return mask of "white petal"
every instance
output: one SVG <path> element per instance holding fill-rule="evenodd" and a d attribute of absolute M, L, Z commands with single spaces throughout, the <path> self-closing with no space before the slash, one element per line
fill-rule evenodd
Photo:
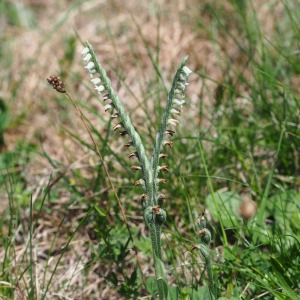
<path fill-rule="evenodd" d="M 90 61 L 92 56 L 91 55 L 89 52 L 83 59 L 84 61 L 89 62 Z"/>
<path fill-rule="evenodd" d="M 112 106 L 111 104 L 107 104 L 106 106 L 105 104 L 104 110 L 105 112 L 113 107 Z"/>
<path fill-rule="evenodd" d="M 101 83 L 101 79 L 98 77 L 99 78 L 95 78 L 90 81 L 95 85 Z"/>
<path fill-rule="evenodd" d="M 101 92 L 105 90 L 105 87 L 102 85 L 98 86 L 95 86 L 95 89 L 99 92 Z"/>
<path fill-rule="evenodd" d="M 88 69 L 94 69 L 95 65 L 93 62 L 89 62 L 85 68 Z"/>
<path fill-rule="evenodd" d="M 182 105 L 185 103 L 185 100 L 175 99 L 173 100 L 173 104 L 181 106 Z"/>
<path fill-rule="evenodd" d="M 177 88 L 178 87 L 181 89 L 185 89 L 185 84 L 181 82 L 178 82 L 177 84 Z"/>
<path fill-rule="evenodd" d="M 89 52 L 90 51 L 88 47 L 84 47 L 86 48 L 83 48 L 82 53 L 81 51 L 82 56 L 86 56 Z"/>
<path fill-rule="evenodd" d="M 180 80 L 185 82 L 187 79 L 187 78 L 186 74 L 181 73 L 179 78 Z"/>
<path fill-rule="evenodd" d="M 174 93 L 177 94 L 179 94 L 181 95 L 185 92 L 183 90 L 179 89 L 175 89 Z"/>
<path fill-rule="evenodd" d="M 179 122 L 178 120 L 174 119 L 169 119 L 167 123 L 170 125 L 177 126 Z"/>
<path fill-rule="evenodd" d="M 184 66 L 182 69 L 183 72 L 188 76 L 190 76 L 192 72 L 187 66 Z"/>
<path fill-rule="evenodd" d="M 180 110 L 173 108 L 170 110 L 170 113 L 174 115 L 174 114 L 179 115 L 180 115 L 181 111 L 180 113 Z"/>

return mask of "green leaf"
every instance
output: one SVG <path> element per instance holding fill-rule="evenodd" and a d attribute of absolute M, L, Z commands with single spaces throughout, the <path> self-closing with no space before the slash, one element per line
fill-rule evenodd
<path fill-rule="evenodd" d="M 99 207 L 95 205 L 94 207 L 96 211 L 97 211 L 100 216 L 106 216 L 106 213 Z"/>
<path fill-rule="evenodd" d="M 101 257 L 104 253 L 105 252 L 106 246 L 101 244 L 100 242 L 98 245 L 97 253 L 98 251 L 98 256 Z"/>
<path fill-rule="evenodd" d="M 239 208 L 242 202 L 242 201 L 238 194 L 228 191 L 230 192 L 215 192 L 216 206 L 210 193 L 206 198 L 206 205 L 211 213 L 212 219 L 216 222 L 220 222 L 220 218 L 221 218 L 225 227 L 236 227 L 239 223 L 241 219 L 239 215 Z"/>
<path fill-rule="evenodd" d="M 267 204 L 267 208 L 269 216 L 275 217 L 276 222 L 285 234 L 292 234 L 291 226 L 293 227 L 298 231 L 300 228 L 300 194 L 293 190 L 289 190 L 276 194 L 270 198 Z"/>
<path fill-rule="evenodd" d="M 113 272 L 112 272 L 108 275 L 107 279 L 115 285 L 119 284 L 118 283 L 118 280 L 117 275 Z"/>
<path fill-rule="evenodd" d="M 151 276 L 146 279 L 146 287 L 147 291 L 153 295 L 157 293 L 158 289 L 157 290 L 157 285 L 155 277 Z"/>
<path fill-rule="evenodd" d="M 211 299 L 210 292 L 208 286 L 203 286 L 196 290 L 192 290 L 191 296 L 190 299 L 193 300 L 207 300 Z"/>
<path fill-rule="evenodd" d="M 132 273 L 130 277 L 129 282 L 131 285 L 134 285 L 136 281 L 137 277 L 137 273 L 136 268 Z"/>

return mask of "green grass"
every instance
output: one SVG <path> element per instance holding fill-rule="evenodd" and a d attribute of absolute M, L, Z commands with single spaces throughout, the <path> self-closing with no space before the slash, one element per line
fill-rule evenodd
<path fill-rule="evenodd" d="M 163 189 L 167 196 L 166 209 L 168 218 L 163 230 L 164 259 L 172 299 L 208 299 L 207 279 L 200 256 L 191 250 L 191 245 L 199 242 L 195 232 L 195 220 L 207 208 L 208 222 L 213 238 L 210 248 L 214 276 L 217 280 L 218 296 L 223 299 L 298 299 L 300 292 L 300 176 L 300 143 L 299 88 L 296 83 L 299 76 L 299 48 L 300 28 L 298 23 L 300 6 L 296 1 L 269 2 L 261 6 L 278 20 L 271 31 L 260 17 L 261 11 L 255 9 L 250 1 L 231 1 L 231 5 L 223 5 L 221 1 L 206 2 L 193 5 L 194 17 L 188 20 L 182 14 L 182 24 L 187 23 L 197 37 L 207 36 L 212 44 L 218 61 L 217 75 L 198 65 L 193 78 L 202 88 L 197 96 L 186 90 L 194 101 L 188 101 L 183 110 L 172 148 L 166 161 L 171 171 L 164 177 L 169 180 Z M 0 260 L 0 299 L 17 299 L 21 295 L 28 299 L 50 299 L 55 291 L 75 298 L 79 296 L 97 298 L 95 294 L 85 295 L 85 287 L 91 285 L 90 278 L 101 278 L 101 289 L 105 283 L 109 285 L 111 294 L 126 299 L 151 296 L 157 294 L 153 269 L 147 269 L 151 255 L 151 241 L 141 231 L 142 211 L 139 201 L 140 190 L 132 185 L 139 177 L 129 169 L 132 163 L 119 147 L 128 141 L 112 133 L 112 122 L 104 114 L 103 109 L 91 105 L 91 97 L 97 97 L 84 73 L 73 72 L 73 65 L 82 63 L 74 57 L 79 43 L 70 35 L 66 40 L 60 62 L 60 71 L 88 119 L 93 135 L 104 158 L 128 219 L 130 234 L 125 226 L 123 218 L 93 146 L 74 117 L 71 106 L 64 97 L 50 92 L 42 98 L 45 111 L 51 115 L 47 102 L 52 96 L 60 112 L 59 116 L 61 133 L 76 142 L 77 148 L 66 149 L 68 162 L 58 161 L 36 144 L 21 140 L 15 149 L 0 152 L 0 192 L 9 204 L 0 217 L 0 247 L 3 255 Z M 136 22 L 135 32 L 148 54 L 147 61 L 154 71 L 145 78 L 136 78 L 142 97 L 131 87 L 121 66 L 105 61 L 105 67 L 117 80 L 111 84 L 125 87 L 128 95 L 137 100 L 133 106 L 125 104 L 149 152 L 162 112 L 161 99 L 166 99 L 166 89 L 172 74 L 164 72 L 158 57 L 165 50 L 158 36 L 155 48 L 143 33 L 143 26 Z M 0 143 L 5 144 L 5 132 L 20 126 L 29 113 L 25 107 L 22 115 L 13 115 L 13 105 L 19 95 L 20 82 L 9 81 L 9 71 L 2 79 L 11 83 L 11 97 L 0 110 Z M 49 162 L 54 173 L 34 203 L 24 170 L 31 163 L 41 157 Z M 43 258 L 35 255 L 42 244 L 37 237 L 49 217 L 59 216 L 56 230 L 48 236 L 48 250 L 43 251 Z M 257 216 L 248 220 L 242 218 L 238 211 L 245 195 L 257 203 Z M 18 8 L 2 7 L 12 18 L 14 26 L 34 26 L 35 22 L 30 9 L 23 12 L 29 15 L 22 25 Z M 144 70 L 136 40 L 128 38 L 133 70 Z M 76 257 L 76 263 L 84 267 L 76 269 L 69 277 L 61 275 L 68 256 Z M 6 61 L 7 51 L 0 42 L 1 67 L 9 70 L 10 56 Z M 68 163 L 75 162 L 77 149 L 88 156 L 76 168 Z M 102 32 L 118 48 L 118 34 L 106 29 Z M 84 280 L 76 289 L 72 282 L 79 272 Z M 38 62 L 28 62 L 21 75 L 21 81 L 27 78 L 28 67 Z M 54 34 L 66 19 L 62 18 L 53 28 Z M 85 239 L 81 253 L 75 242 Z M 199 55 L 191 49 L 190 62 Z M 42 260 L 45 267 L 42 273 L 37 272 Z M 86 89 L 84 93 L 76 88 L 78 84 Z M 140 108 L 145 115 L 136 117 Z M 86 94 L 92 95 L 87 99 L 81 99 Z M 120 59 L 116 50 L 115 61 Z M 283 8 L 277 14 L 278 5 Z M 174 61 L 174 69 L 180 61 Z M 21 245 L 24 250 L 19 257 Z M 114 26 L 108 22 L 107 27 Z"/>

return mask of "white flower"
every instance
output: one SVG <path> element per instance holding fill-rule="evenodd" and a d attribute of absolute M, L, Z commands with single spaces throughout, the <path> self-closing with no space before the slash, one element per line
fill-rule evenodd
<path fill-rule="evenodd" d="M 174 119 L 169 119 L 167 123 L 170 125 L 175 126 L 177 126 L 179 122 L 178 120 Z"/>
<path fill-rule="evenodd" d="M 174 93 L 177 94 L 181 95 L 185 92 L 183 90 L 176 88 L 178 89 L 175 89 Z"/>
<path fill-rule="evenodd" d="M 100 83 L 101 83 L 101 79 L 99 77 L 97 78 L 91 79 L 91 82 L 95 85 L 96 85 Z"/>
<path fill-rule="evenodd" d="M 190 76 L 192 73 L 192 71 L 186 66 L 185 65 L 182 69 L 182 71 L 187 75 L 185 76 Z"/>
<path fill-rule="evenodd" d="M 174 99 L 173 102 L 173 104 L 180 106 L 184 104 L 185 102 L 185 100 Z"/>
<path fill-rule="evenodd" d="M 112 107 L 112 105 L 110 104 L 106 104 L 108 105 L 105 105 L 104 109 L 105 113 L 106 111 L 111 109 Z"/>
<path fill-rule="evenodd" d="M 86 66 L 85 68 L 90 71 L 94 69 L 95 68 L 95 64 L 93 62 L 89 62 Z"/>
<path fill-rule="evenodd" d="M 102 85 L 98 86 L 95 86 L 95 88 L 99 93 L 105 90 L 105 87 Z"/>
<path fill-rule="evenodd" d="M 174 115 L 174 114 L 179 115 L 180 115 L 181 111 L 178 109 L 172 108 L 170 111 L 170 113 Z"/>
<path fill-rule="evenodd" d="M 90 61 L 92 56 L 91 55 L 89 52 L 83 59 L 85 62 L 89 62 Z"/>
<path fill-rule="evenodd" d="M 177 87 L 183 90 L 185 89 L 186 84 L 181 82 L 178 82 L 177 85 Z"/>
<path fill-rule="evenodd" d="M 82 53 L 81 51 L 82 56 L 86 56 L 90 51 L 88 47 L 84 47 L 86 48 L 83 48 Z"/>

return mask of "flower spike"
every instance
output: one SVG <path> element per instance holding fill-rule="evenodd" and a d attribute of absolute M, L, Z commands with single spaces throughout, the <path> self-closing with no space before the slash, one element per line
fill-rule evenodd
<path fill-rule="evenodd" d="M 165 180 L 161 179 L 158 179 L 158 173 L 161 168 L 159 165 L 159 159 L 168 156 L 165 154 L 161 154 L 162 149 L 164 145 L 172 146 L 171 142 L 165 140 L 165 135 L 174 136 L 175 131 L 168 129 L 167 130 L 167 126 L 172 126 L 177 127 L 179 120 L 174 118 L 174 115 L 178 117 L 181 113 L 181 109 L 185 102 L 185 96 L 186 88 L 188 84 L 188 79 L 192 72 L 186 65 L 188 58 L 186 56 L 179 66 L 173 81 L 171 89 L 168 95 L 167 103 L 163 115 L 159 130 L 156 135 L 155 144 L 151 160 L 153 171 L 154 169 L 155 175 L 154 179 L 155 181 L 155 194 L 158 190 L 158 183 L 165 183 Z M 167 169 L 162 170 L 167 172 Z"/>
<path fill-rule="evenodd" d="M 123 106 L 119 98 L 112 87 L 111 82 L 101 65 L 96 58 L 93 48 L 89 43 L 86 43 L 86 47 L 82 51 L 83 60 L 86 64 L 85 67 L 90 74 L 92 78 L 91 80 L 94 85 L 96 91 L 101 95 L 104 91 L 103 100 L 104 102 L 110 99 L 111 103 L 105 105 L 104 110 L 106 111 L 114 109 L 117 112 L 112 115 L 112 118 L 120 118 L 121 124 L 124 129 L 119 135 L 123 136 L 127 134 L 131 137 L 132 143 L 135 147 L 138 154 L 137 156 L 143 166 L 145 166 L 145 170 L 149 169 L 150 167 L 149 161 L 145 154 L 145 150 L 140 137 L 133 126 L 128 115 L 127 115 Z M 120 128 L 117 124 L 114 130 Z M 145 176 L 147 175 L 143 174 Z"/>
<path fill-rule="evenodd" d="M 142 178 L 134 182 L 134 186 L 141 186 L 144 193 L 141 199 L 141 205 L 144 210 L 144 220 L 150 231 L 151 238 L 155 261 L 155 266 L 159 299 L 168 299 L 168 294 L 164 283 L 165 277 L 163 263 L 160 237 L 161 233 L 161 227 L 168 217 L 165 211 L 162 207 L 165 201 L 166 197 L 158 192 L 159 183 L 165 184 L 167 179 L 157 177 L 159 172 L 167 173 L 170 169 L 164 164 L 160 165 L 159 160 L 167 157 L 168 155 L 160 152 L 166 144 L 172 149 L 173 141 L 166 140 L 166 136 L 173 137 L 175 133 L 172 127 L 176 128 L 179 123 L 179 118 L 182 113 L 181 109 L 185 102 L 185 95 L 188 84 L 188 80 L 192 72 L 186 65 L 188 57 L 185 57 L 179 66 L 173 80 L 171 90 L 169 91 L 166 106 L 162 118 L 160 126 L 155 138 L 154 149 L 150 160 L 146 155 L 140 136 L 136 131 L 118 96 L 117 96 L 105 71 L 97 60 L 92 46 L 88 42 L 81 53 L 85 64 L 85 68 L 89 73 L 96 92 L 101 95 L 104 105 L 104 111 L 109 111 L 111 119 L 118 119 L 118 123 L 112 127 L 113 131 L 122 128 L 124 129 L 118 133 L 122 136 L 128 135 L 131 139 L 122 148 L 128 148 L 132 146 L 135 148 L 128 156 L 128 158 L 136 157 L 140 164 L 130 166 L 133 171 L 141 171 Z M 201 239 L 204 240 L 207 236 L 206 232 L 198 230 Z"/>

